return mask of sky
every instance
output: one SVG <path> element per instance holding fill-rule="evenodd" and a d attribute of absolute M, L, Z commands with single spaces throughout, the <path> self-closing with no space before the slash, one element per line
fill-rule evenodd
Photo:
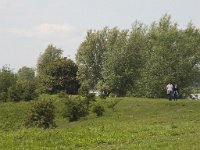
<path fill-rule="evenodd" d="M 190 21 L 198 28 L 200 28 L 200 0 L 0 0 L 0 69 L 5 65 L 7 65 L 15 71 L 24 66 L 36 68 L 37 61 L 39 57 L 45 50 L 49 44 L 51 44 L 63 50 L 63 55 L 75 61 L 75 57 L 78 48 L 85 38 L 86 32 L 91 29 L 95 30 L 99 30 L 106 26 L 110 28 L 117 27 L 120 29 L 128 29 L 136 21 L 149 25 L 154 21 L 158 21 L 165 14 L 171 15 L 173 21 L 178 23 L 180 28 L 185 28 Z"/>

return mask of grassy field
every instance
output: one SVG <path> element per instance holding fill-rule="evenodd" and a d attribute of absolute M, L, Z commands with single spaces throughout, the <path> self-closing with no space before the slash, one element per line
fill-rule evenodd
<path fill-rule="evenodd" d="M 92 113 L 88 116 L 78 121 L 69 123 L 67 119 L 62 117 L 64 105 L 59 101 L 55 101 L 56 109 L 56 123 L 58 127 L 54 129 L 48 129 L 46 130 L 34 128 L 24 128 L 24 120 L 30 104 L 26 102 L 12 103 L 11 102 L 5 103 L 0 103 L 0 149 L 3 150 L 68 150 L 75 150 L 79 149 L 86 150 L 116 150 L 139 149 L 143 150 L 147 149 L 154 150 L 158 149 L 165 150 L 177 150 L 200 149 L 200 101 L 180 100 L 176 102 L 170 102 L 164 99 L 121 98 L 120 102 L 116 105 L 114 113 L 111 109 L 107 108 L 103 117 L 97 117 Z M 105 100 L 105 103 L 111 99 Z"/>

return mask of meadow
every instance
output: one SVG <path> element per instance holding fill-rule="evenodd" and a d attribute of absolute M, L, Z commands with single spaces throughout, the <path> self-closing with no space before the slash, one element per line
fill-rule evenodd
<path fill-rule="evenodd" d="M 24 122 L 28 110 L 30 106 L 30 102 L 12 102 L 0 103 L 0 149 L 5 150 L 80 150 L 125 150 L 139 149 L 143 150 L 147 149 L 154 150 L 160 149 L 165 150 L 177 150 L 200 149 L 200 101 L 190 100 L 182 100 L 169 102 L 167 99 L 154 99 L 132 98 L 117 98 L 121 101 L 115 106 L 114 112 L 112 109 L 106 107 L 106 111 L 102 117 L 98 117 L 93 113 L 75 122 L 70 122 L 65 118 L 62 117 L 64 106 L 62 102 L 58 100 L 55 101 L 56 111 L 56 116 L 55 121 L 58 127 L 50 129 L 28 128 L 24 128 Z M 111 99 L 101 100 L 105 104 L 111 100 Z"/>

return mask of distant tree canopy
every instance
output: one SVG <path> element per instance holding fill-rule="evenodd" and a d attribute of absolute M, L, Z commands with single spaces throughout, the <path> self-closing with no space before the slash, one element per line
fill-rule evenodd
<path fill-rule="evenodd" d="M 16 83 L 16 79 L 17 79 L 14 73 L 10 68 L 10 67 L 5 65 L 0 71 L 0 100 L 6 101 L 8 98 L 8 92 L 9 88 L 15 84 Z"/>
<path fill-rule="evenodd" d="M 57 60 L 61 59 L 63 51 L 50 44 L 45 50 L 44 53 L 39 56 L 37 64 L 37 73 L 41 76 L 46 74 L 46 67 L 53 62 Z"/>
<path fill-rule="evenodd" d="M 178 84 L 181 93 L 188 93 L 191 86 L 200 86 L 200 30 L 191 23 L 184 29 L 177 28 L 179 24 L 172 22 L 170 15 L 164 15 L 158 22 L 154 22 L 148 26 L 142 23 L 135 22 L 130 29 L 119 30 L 118 28 L 110 28 L 106 27 L 101 30 L 89 30 L 84 40 L 79 47 L 76 56 L 76 63 L 69 59 L 63 56 L 63 50 L 59 49 L 52 45 L 48 45 L 44 52 L 39 56 L 36 70 L 28 67 L 21 67 L 16 74 L 6 65 L 0 69 L 0 100 L 4 101 L 11 100 L 15 101 L 24 100 L 28 101 L 33 99 L 37 96 L 42 93 L 56 94 L 62 91 L 68 94 L 77 94 L 79 91 L 87 94 L 90 90 L 94 91 L 97 90 L 105 96 L 110 94 L 118 96 L 158 97 L 166 97 L 166 85 L 170 82 Z"/>
<path fill-rule="evenodd" d="M 78 68 L 78 79 L 80 80 L 82 89 L 87 88 L 90 90 L 95 90 L 106 91 L 109 93 L 113 93 L 119 96 L 131 95 L 149 97 L 162 97 L 166 95 L 166 84 L 169 82 L 177 83 L 181 88 L 183 90 L 193 85 L 193 83 L 197 81 L 197 76 L 199 79 L 200 45 L 200 30 L 196 28 L 190 23 L 188 25 L 186 29 L 179 29 L 177 23 L 172 23 L 170 15 L 164 15 L 158 22 L 154 22 L 149 27 L 137 22 L 128 30 L 120 30 L 116 28 L 110 29 L 106 27 L 102 30 L 97 31 L 89 30 L 85 39 L 81 44 L 78 50 L 76 57 Z"/>
<path fill-rule="evenodd" d="M 71 60 L 66 58 L 67 57 L 62 57 L 62 50 L 58 49 L 55 47 L 51 45 L 49 45 L 43 54 L 39 57 L 38 61 L 37 70 L 38 71 L 39 91 L 42 93 L 51 93 L 49 94 L 57 93 L 61 91 L 64 91 L 69 94 L 75 94 L 78 92 L 79 84 L 78 79 L 77 81 L 76 76 L 78 68 L 76 64 Z"/>
<path fill-rule="evenodd" d="M 0 71 L 0 100 L 5 101 L 18 101 L 22 100 L 29 101 L 34 99 L 40 94 L 44 93 L 55 94 L 61 92 L 65 92 L 68 94 L 77 94 L 79 87 L 79 82 L 76 77 L 77 77 L 77 73 L 78 69 L 77 65 L 71 60 L 67 58 L 62 56 L 62 50 L 58 49 L 50 44 L 42 55 L 41 54 L 38 60 L 37 69 L 37 73 L 35 73 L 35 69 L 31 68 L 25 66 L 19 69 L 17 73 L 15 73 L 11 70 L 9 66 L 5 65 Z"/>
<path fill-rule="evenodd" d="M 35 70 L 32 68 L 30 68 L 25 66 L 21 68 L 20 68 L 16 74 L 17 80 L 16 78 L 16 83 L 11 86 L 8 91 L 8 96 L 10 100 L 18 101 L 23 100 L 28 101 L 32 100 L 37 96 L 36 89 L 36 83 Z"/>
<path fill-rule="evenodd" d="M 24 67 L 20 68 L 18 72 L 16 73 L 15 73 L 11 70 L 9 66 L 4 66 L 0 71 L 0 100 L 6 101 L 8 100 L 15 101 L 24 100 L 28 101 L 33 99 L 37 96 L 36 91 L 35 72 L 32 68 Z"/>
<path fill-rule="evenodd" d="M 33 81 L 35 77 L 35 70 L 32 68 L 30 68 L 25 66 L 21 68 L 18 70 L 17 76 L 19 80 L 26 80 Z"/>

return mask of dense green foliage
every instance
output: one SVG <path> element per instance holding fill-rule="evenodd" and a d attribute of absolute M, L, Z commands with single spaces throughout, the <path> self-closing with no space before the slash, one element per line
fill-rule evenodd
<path fill-rule="evenodd" d="M 41 54 L 38 59 L 37 67 L 37 71 L 40 76 L 43 77 L 43 74 L 45 77 L 46 71 L 46 67 L 53 62 L 61 58 L 62 52 L 64 52 L 60 49 L 59 49 L 52 45 L 47 45 L 49 46 L 45 49 L 44 53 Z"/>
<path fill-rule="evenodd" d="M 200 45 L 198 44 L 200 41 L 200 32 L 196 29 L 190 25 L 184 30 L 179 30 L 176 23 L 172 23 L 169 16 L 164 16 L 158 23 L 154 23 L 150 28 L 150 30 L 148 34 L 149 38 L 149 47 L 146 52 L 146 57 L 148 60 L 144 65 L 141 72 L 141 78 L 139 81 L 139 88 L 142 95 L 149 97 L 161 97 L 166 94 L 165 86 L 168 82 L 177 83 L 183 89 L 193 85 L 195 79 L 195 75 L 199 74 L 199 70 L 197 67 L 200 61 L 199 53 L 200 49 Z"/>
<path fill-rule="evenodd" d="M 78 80 L 76 78 L 76 74 L 78 69 L 76 65 L 72 60 L 64 58 L 62 58 L 58 60 L 53 62 L 49 65 L 47 66 L 46 71 L 45 83 L 46 91 L 49 93 L 57 93 L 61 91 L 64 91 L 69 94 L 77 94 L 79 86 Z"/>
<path fill-rule="evenodd" d="M 8 101 L 9 100 L 16 101 L 23 100 L 28 101 L 34 99 L 40 94 L 45 93 L 52 94 L 56 94 L 63 91 L 68 94 L 79 94 L 86 96 L 92 92 L 98 92 L 101 98 L 105 98 L 111 95 L 116 96 L 155 97 L 153 98 L 166 97 L 166 85 L 170 82 L 179 86 L 179 92 L 181 97 L 187 97 L 191 92 L 192 87 L 198 88 L 200 84 L 200 30 L 190 23 L 185 29 L 179 28 L 177 23 L 173 22 L 169 15 L 165 15 L 157 21 L 148 26 L 142 23 L 135 22 L 130 29 L 125 29 L 111 28 L 106 27 L 101 30 L 89 30 L 84 40 L 80 45 L 77 51 L 76 58 L 76 63 L 62 55 L 64 51 L 50 44 L 38 58 L 36 73 L 33 68 L 25 67 L 20 68 L 16 74 L 6 64 L 0 71 L 0 100 Z"/>
<path fill-rule="evenodd" d="M 65 104 L 65 111 L 64 116 L 69 118 L 70 123 L 71 121 L 75 121 L 79 120 L 82 117 L 86 116 L 88 113 L 88 104 L 85 98 L 83 98 L 79 96 L 73 96 L 75 97 L 68 96 L 70 97 L 66 97 L 64 98 Z"/>
<path fill-rule="evenodd" d="M 104 111 L 105 111 L 104 107 L 101 102 L 95 102 L 96 103 L 93 103 L 92 107 L 92 111 L 94 114 L 95 112 L 98 117 L 103 116 Z"/>
<path fill-rule="evenodd" d="M 81 88 L 88 91 L 93 90 L 98 90 L 105 95 L 112 93 L 118 96 L 130 95 L 148 97 L 163 97 L 166 95 L 166 91 L 165 87 L 168 82 L 176 83 L 180 86 L 181 93 L 189 92 L 188 88 L 194 85 L 198 85 L 199 78 L 200 46 L 200 30 L 195 27 L 190 23 L 186 29 L 179 29 L 177 23 L 172 22 L 170 16 L 165 15 L 157 22 L 155 22 L 148 26 L 138 23 L 133 24 L 132 28 L 128 30 L 120 30 L 116 28 L 111 29 L 105 28 L 103 30 L 95 31 L 89 30 L 86 38 L 79 47 L 76 58 L 79 69 L 78 72 L 78 77 L 81 83 Z"/>
<path fill-rule="evenodd" d="M 17 80 L 16 84 L 15 84 L 9 88 L 8 93 L 9 100 L 18 101 L 23 100 L 28 101 L 32 100 L 37 97 L 36 90 L 36 86 L 35 82 L 26 80 Z"/>
<path fill-rule="evenodd" d="M 18 72 L 16 73 L 15 73 L 7 66 L 5 66 L 1 69 L 0 74 L 0 100 L 9 101 L 7 100 L 15 101 L 24 100 L 28 101 L 34 99 L 36 96 L 37 98 L 36 85 L 35 73 L 34 70 L 32 68 L 24 67 L 20 68 Z"/>
<path fill-rule="evenodd" d="M 36 80 L 35 73 L 34 69 L 26 67 L 23 67 L 19 69 L 16 75 L 17 79 L 16 83 L 9 88 L 8 92 L 8 96 L 10 100 L 16 101 L 23 100 L 27 101 L 32 100 L 37 97 L 36 87 L 37 82 Z"/>
<path fill-rule="evenodd" d="M 15 149 L 15 150 L 28 149 L 41 149 L 48 150 L 71 149 L 103 149 L 107 150 L 114 149 L 142 149 L 140 150 L 149 149 L 161 149 L 176 150 L 199 149 L 200 145 L 199 141 L 200 135 L 200 122 L 199 118 L 200 112 L 200 105 L 199 101 L 194 101 L 182 100 L 175 102 L 170 102 L 164 99 L 147 99 L 123 98 L 115 107 L 115 112 L 105 107 L 106 113 L 101 117 L 97 117 L 92 114 L 76 122 L 69 122 L 64 118 L 61 117 L 61 111 L 63 107 L 62 102 L 57 100 L 55 104 L 56 112 L 55 121 L 58 127 L 54 129 L 46 129 L 46 130 L 34 128 L 23 128 L 23 118 L 26 117 L 26 112 L 31 104 L 26 102 L 12 103 L 11 102 L 5 103 L 0 103 L 0 150 Z M 106 103 L 113 99 L 108 99 L 104 102 Z"/>
<path fill-rule="evenodd" d="M 77 94 L 79 87 L 79 82 L 77 78 L 77 72 L 78 68 L 76 64 L 71 60 L 66 58 L 67 57 L 62 57 L 62 50 L 58 49 L 50 44 L 42 55 L 41 54 L 38 60 L 37 68 L 37 72 L 36 74 L 35 69 L 31 68 L 25 66 L 19 69 L 17 73 L 15 73 L 11 70 L 9 66 L 5 65 L 0 71 L 0 100 L 7 101 L 18 101 L 23 100 L 28 101 L 36 99 L 40 94 L 44 93 L 48 93 L 53 94 L 58 93 L 62 91 L 68 94 Z"/>
<path fill-rule="evenodd" d="M 102 70 L 103 56 L 106 49 L 105 46 L 105 42 L 108 29 L 106 28 L 101 31 L 94 32 L 91 30 L 87 32 L 86 40 L 83 42 L 81 44 L 76 57 L 77 57 L 77 61 L 79 69 L 78 75 L 81 82 L 82 90 L 85 90 L 85 88 L 94 89 L 99 80 L 102 79 L 101 68 Z"/>
<path fill-rule="evenodd" d="M 15 85 L 16 81 L 16 77 L 12 70 L 8 67 L 10 66 L 3 66 L 3 67 L 0 71 L 0 100 L 6 101 L 7 99 L 8 101 L 8 91 L 11 86 Z"/>
<path fill-rule="evenodd" d="M 121 99 L 112 99 L 111 101 L 110 99 L 107 105 L 107 107 L 113 110 L 114 112 L 115 110 L 115 108 L 117 104 L 118 104 Z"/>
<path fill-rule="evenodd" d="M 55 113 L 55 106 L 53 105 L 53 101 L 49 96 L 43 95 L 38 98 L 38 100 L 32 102 L 31 107 L 27 115 L 26 121 L 25 124 L 28 127 L 37 127 L 46 129 L 47 128 L 55 127 L 55 121 L 54 123 Z"/>
<path fill-rule="evenodd" d="M 109 35 L 107 41 L 109 46 L 107 51 L 104 55 L 105 59 L 103 66 L 102 73 L 103 77 L 102 82 L 103 80 L 103 88 L 107 87 L 110 91 L 118 96 L 124 96 L 128 93 L 127 92 L 132 90 L 135 88 L 136 82 L 139 76 L 139 70 L 141 66 L 142 61 L 142 57 L 140 53 L 140 51 L 144 49 L 145 45 L 145 28 L 144 30 L 142 24 L 137 23 L 132 26 L 132 28 L 130 31 L 126 30 L 119 31 L 115 32 L 116 28 L 110 32 L 114 32 L 114 35 L 111 34 L 111 39 Z"/>
<path fill-rule="evenodd" d="M 3 131 L 7 131 L 16 130 L 24 128 L 24 122 L 26 115 L 26 113 L 28 110 L 29 103 L 21 102 L 17 103 L 11 102 L 5 102 L 7 103 L 0 102 L 0 130 Z"/>
<path fill-rule="evenodd" d="M 39 84 L 38 88 L 41 93 L 48 93 L 52 94 L 57 93 L 61 91 L 64 91 L 69 94 L 75 94 L 78 92 L 79 84 L 77 79 L 76 78 L 76 74 L 78 69 L 76 64 L 71 60 L 66 58 L 67 57 L 62 57 L 62 50 L 58 49 L 55 47 L 51 45 L 49 45 L 43 54 L 39 57 L 38 61 L 38 65 L 37 67 Z"/>
<path fill-rule="evenodd" d="M 19 69 L 17 74 L 18 80 L 26 80 L 31 81 L 35 80 L 35 70 L 32 68 L 30 68 L 25 66 Z"/>

